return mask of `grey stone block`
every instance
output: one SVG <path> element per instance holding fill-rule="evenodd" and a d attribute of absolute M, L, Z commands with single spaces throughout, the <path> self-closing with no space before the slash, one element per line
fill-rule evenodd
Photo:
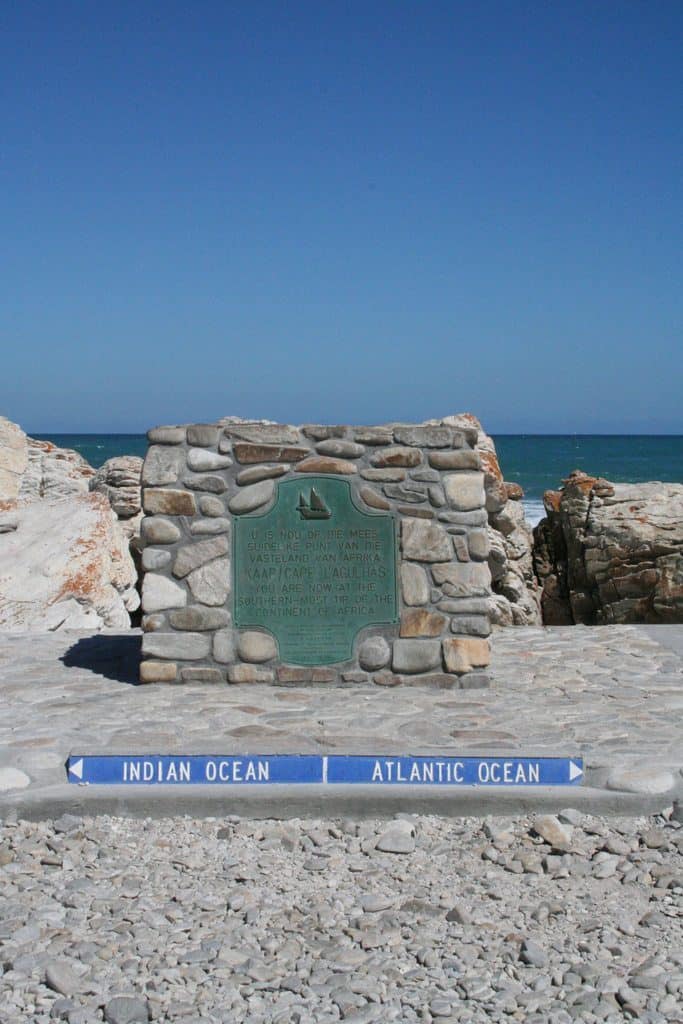
<path fill-rule="evenodd" d="M 394 440 L 399 444 L 415 447 L 436 448 L 445 448 L 451 446 L 453 439 L 453 429 L 449 427 L 426 425 L 414 425 L 407 424 L 394 426 Z"/>
<path fill-rule="evenodd" d="M 216 517 L 224 516 L 225 508 L 223 501 L 217 496 L 210 494 L 201 494 L 198 499 L 198 504 L 201 514 L 205 516 Z"/>
<path fill-rule="evenodd" d="M 159 549 L 148 547 L 143 550 L 142 555 L 142 567 L 147 572 L 152 572 L 160 570 L 170 565 L 172 558 L 171 552 L 166 549 Z"/>
<path fill-rule="evenodd" d="M 427 562 L 445 562 L 453 556 L 453 549 L 451 539 L 442 527 L 431 522 L 409 518 L 403 520 L 401 526 L 401 541 L 404 558 Z"/>
<path fill-rule="evenodd" d="M 295 427 L 288 425 L 260 423 L 245 423 L 241 424 L 228 424 L 224 429 L 225 436 L 238 440 L 257 444 L 298 445 L 301 441 L 300 431 Z"/>
<path fill-rule="evenodd" d="M 444 474 L 443 480 L 446 496 L 451 507 L 457 511 L 466 512 L 481 509 L 485 503 L 484 480 L 484 474 L 480 472 L 465 472 Z"/>
<path fill-rule="evenodd" d="M 181 670 L 181 677 L 184 682 L 213 683 L 225 683 L 225 673 L 217 668 L 202 666 L 191 667 L 186 667 Z"/>
<path fill-rule="evenodd" d="M 236 515 L 245 514 L 266 505 L 273 497 L 275 486 L 273 480 L 267 479 L 247 487 L 235 494 L 229 501 L 229 510 Z"/>
<path fill-rule="evenodd" d="M 195 599 L 203 604 L 210 606 L 218 606 L 226 603 L 230 589 L 230 561 L 226 558 L 218 558 L 191 572 L 187 577 L 187 581 L 190 591 Z"/>
<path fill-rule="evenodd" d="M 455 634 L 485 637 L 489 636 L 491 632 L 491 627 L 488 615 L 460 615 L 454 616 L 451 620 L 450 629 Z"/>
<path fill-rule="evenodd" d="M 346 436 L 348 428 L 342 425 L 307 424 L 302 427 L 302 434 L 313 441 L 322 441 L 331 438 L 341 438 Z"/>
<path fill-rule="evenodd" d="M 227 518 L 221 517 L 213 517 L 215 518 L 197 519 L 190 524 L 190 532 L 193 536 L 210 535 L 216 535 L 229 532 L 230 528 L 230 522 Z"/>
<path fill-rule="evenodd" d="M 436 585 L 442 585 L 448 583 L 454 589 L 452 596 L 472 597 L 477 596 L 489 596 L 491 580 L 490 571 L 486 563 L 478 562 L 466 562 L 462 563 L 453 561 L 446 563 L 439 563 L 432 566 L 432 572 Z"/>
<path fill-rule="evenodd" d="M 187 594 L 185 588 L 164 576 L 148 571 L 144 576 L 142 586 L 142 608 L 145 613 L 149 613 L 184 607 L 187 602 Z"/>
<path fill-rule="evenodd" d="M 401 590 L 404 603 L 409 606 L 419 606 L 427 604 L 430 598 L 430 589 L 429 582 L 426 572 L 421 566 L 404 561 L 400 566 L 400 572 Z"/>
<path fill-rule="evenodd" d="M 481 467 L 481 460 L 480 453 L 476 450 L 465 448 L 447 451 L 430 453 L 428 457 L 430 465 L 436 469 L 443 470 L 479 470 Z"/>
<path fill-rule="evenodd" d="M 232 465 L 232 459 L 227 455 L 223 455 L 201 448 L 191 448 L 187 454 L 187 464 L 189 469 L 195 472 L 208 472 L 223 469 Z"/>
<path fill-rule="evenodd" d="M 185 660 L 198 660 L 209 656 L 211 649 L 211 638 L 209 634 L 205 633 L 181 632 L 177 633 L 154 632 L 143 634 L 142 643 L 142 653 L 146 656 Z"/>
<path fill-rule="evenodd" d="M 169 622 L 173 628 L 183 631 L 203 631 L 221 628 L 229 624 L 230 617 L 228 612 L 220 608 L 212 608 L 201 606 L 190 606 L 171 611 L 169 615 Z"/>
<path fill-rule="evenodd" d="M 406 483 L 404 484 L 386 484 L 383 488 L 384 493 L 389 497 L 395 500 L 411 503 L 420 503 L 426 500 L 427 496 L 427 491 L 425 486 L 418 483 Z"/>
<path fill-rule="evenodd" d="M 199 475 L 185 478 L 183 482 L 185 487 L 191 490 L 208 492 L 214 494 L 223 494 L 227 489 L 227 481 L 221 476 L 208 474 L 210 475 Z"/>
<path fill-rule="evenodd" d="M 394 641 L 392 665 L 393 670 L 398 673 L 411 673 L 426 672 L 441 666 L 441 644 L 440 640 L 422 639 L 399 639 Z"/>
<path fill-rule="evenodd" d="M 234 630 L 230 628 L 226 628 L 216 632 L 213 637 L 213 656 L 216 661 L 223 664 L 227 664 L 236 660 L 235 637 Z"/>
<path fill-rule="evenodd" d="M 141 530 L 142 540 L 147 544 L 172 544 L 179 540 L 181 536 L 181 532 L 178 526 L 169 520 L 159 516 L 150 517 L 148 516 L 142 519 Z"/>
<path fill-rule="evenodd" d="M 199 447 L 216 447 L 219 435 L 219 428 L 214 425 L 198 425 L 187 426 L 187 441 L 189 445 Z"/>
<path fill-rule="evenodd" d="M 150 486 L 161 486 L 176 483 L 182 467 L 182 452 L 177 448 L 161 445 L 154 445 L 149 448 L 143 464 L 141 480 L 143 485 Z"/>
<path fill-rule="evenodd" d="M 468 512 L 444 511 L 438 513 L 438 518 L 441 522 L 470 527 L 486 527 L 488 522 L 487 514 L 485 509 L 481 508 Z"/>
<path fill-rule="evenodd" d="M 183 547 L 178 551 L 173 568 L 173 575 L 181 579 L 203 564 L 227 554 L 229 549 L 229 543 L 226 535 L 197 542 Z"/>
<path fill-rule="evenodd" d="M 236 478 L 236 483 L 240 486 L 245 486 L 259 482 L 266 479 L 274 479 L 283 476 L 291 469 L 289 464 L 284 463 L 272 466 L 257 465 L 248 467 L 240 471 Z"/>
<path fill-rule="evenodd" d="M 468 539 L 468 546 L 471 559 L 478 561 L 484 561 L 489 557 L 490 551 L 490 542 L 488 532 L 483 529 L 474 529 L 469 532 Z"/>
<path fill-rule="evenodd" d="M 322 441 L 316 445 L 316 450 L 321 454 L 329 456 L 345 458 L 360 458 L 364 453 L 365 449 L 362 445 L 352 441 L 341 439 L 331 438 Z"/>
<path fill-rule="evenodd" d="M 353 429 L 352 434 L 354 440 L 365 445 L 386 445 L 391 443 L 393 439 L 393 431 L 390 426 L 380 427 L 365 427 L 361 426 Z"/>
<path fill-rule="evenodd" d="M 184 443 L 186 436 L 186 428 L 182 426 L 162 426 L 150 429 L 147 433 L 147 439 L 150 444 L 175 445 Z"/>

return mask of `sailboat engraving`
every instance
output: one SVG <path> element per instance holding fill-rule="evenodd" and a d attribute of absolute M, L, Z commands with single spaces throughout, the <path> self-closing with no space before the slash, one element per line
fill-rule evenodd
<path fill-rule="evenodd" d="M 299 500 L 296 507 L 299 512 L 302 519 L 327 519 L 331 517 L 331 512 L 315 489 L 311 488 L 308 499 L 307 500 L 303 492 L 299 492 Z"/>

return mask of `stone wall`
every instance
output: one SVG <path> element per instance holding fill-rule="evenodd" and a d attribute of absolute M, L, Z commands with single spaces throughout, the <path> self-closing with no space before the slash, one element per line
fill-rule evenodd
<path fill-rule="evenodd" d="M 481 455 L 477 448 L 478 428 L 455 417 L 422 424 L 394 424 L 370 427 L 310 425 L 299 427 L 269 423 L 225 420 L 217 424 L 158 427 L 147 433 L 150 445 L 142 473 L 144 513 L 142 528 L 143 682 L 371 682 L 387 686 L 423 681 L 438 686 L 484 686 L 489 680 L 481 670 L 488 665 L 491 597 L 488 521 Z M 340 663 L 302 666 L 281 662 L 274 638 L 264 629 L 238 629 L 234 622 L 233 561 L 235 522 L 240 517 L 260 516 L 273 507 L 280 486 L 291 480 L 300 481 L 302 490 L 314 477 L 349 481 L 354 505 L 368 515 L 392 516 L 397 534 L 398 621 L 365 627 L 357 634 L 352 657 Z"/>

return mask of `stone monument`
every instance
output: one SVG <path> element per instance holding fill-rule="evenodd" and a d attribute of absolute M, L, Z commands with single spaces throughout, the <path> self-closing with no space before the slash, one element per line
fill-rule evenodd
<path fill-rule="evenodd" d="M 369 426 L 286 425 L 228 419 L 216 424 L 158 427 L 148 432 L 150 446 L 143 466 L 143 630 L 141 682 L 178 683 L 373 683 L 385 686 L 422 683 L 442 687 L 487 685 L 490 580 L 484 482 L 475 429 L 453 417 L 424 423 Z"/>

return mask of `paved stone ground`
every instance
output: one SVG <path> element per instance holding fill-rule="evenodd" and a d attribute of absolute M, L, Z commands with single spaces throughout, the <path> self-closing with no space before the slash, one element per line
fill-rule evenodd
<path fill-rule="evenodd" d="M 629 790 L 629 770 L 637 776 L 635 787 L 661 784 L 661 777 L 676 781 L 683 762 L 683 627 L 602 627 L 512 628 L 499 631 L 493 637 L 492 686 L 487 690 L 439 690 L 405 686 L 390 690 L 369 685 L 303 687 L 164 685 L 136 686 L 140 634 L 93 634 L 4 635 L 0 640 L 0 787 L 13 792 L 23 786 L 45 789 L 65 781 L 64 762 L 69 752 L 146 752 L 277 753 L 281 752 L 432 753 L 523 753 L 585 756 L 590 784 L 602 787 L 616 771 Z"/>
<path fill-rule="evenodd" d="M 175 819 L 159 821 L 65 816 L 49 822 L 0 821 L 0 1023 L 140 1024 L 149 1020 L 179 1024 L 431 1024 L 526 1022 L 530 1024 L 619 1024 L 627 1020 L 661 1024 L 683 1020 L 683 827 L 666 814 L 650 819 L 603 819 L 567 809 L 556 816 L 486 820 L 406 817 L 388 822 L 320 819 L 279 822 Z"/>

